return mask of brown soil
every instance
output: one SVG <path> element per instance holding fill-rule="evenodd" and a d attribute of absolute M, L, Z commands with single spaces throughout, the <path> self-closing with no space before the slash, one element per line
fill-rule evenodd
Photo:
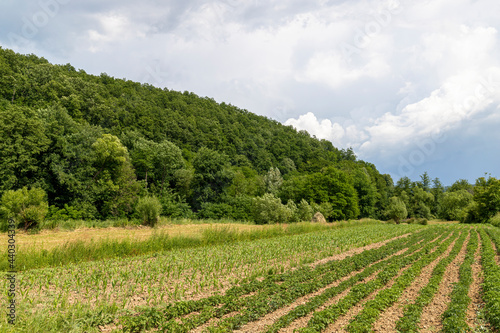
<path fill-rule="evenodd" d="M 309 266 L 313 267 L 335 260 L 342 260 L 346 258 L 363 252 L 367 250 L 376 249 L 381 247 L 387 244 L 392 241 L 402 238 L 407 237 L 412 234 L 408 233 L 397 237 L 392 238 L 382 242 L 374 243 L 367 245 L 363 247 L 355 248 L 345 252 L 319 260 L 309 265 Z"/>
<path fill-rule="evenodd" d="M 403 316 L 404 307 L 408 304 L 413 303 L 416 299 L 420 290 L 427 285 L 432 275 L 432 272 L 442 258 L 447 257 L 451 251 L 456 241 L 455 239 L 444 253 L 427 266 L 422 269 L 421 273 L 403 293 L 398 301 L 392 306 L 387 309 L 374 324 L 373 331 L 376 332 L 397 332 L 395 327 L 398 319 Z"/>
<path fill-rule="evenodd" d="M 420 332 L 439 332 L 442 328 L 442 315 L 447 308 L 451 300 L 451 294 L 454 284 L 459 281 L 459 268 L 465 257 L 467 244 L 470 237 L 470 232 L 466 240 L 457 256 L 446 269 L 438 290 L 431 303 L 423 309 L 421 320 L 419 324 Z"/>
<path fill-rule="evenodd" d="M 368 267 L 380 262 L 380 261 L 389 259 L 394 256 L 399 255 L 409 250 L 406 248 L 386 258 L 373 263 L 366 267 L 360 270 L 352 272 L 348 275 L 320 289 L 313 293 L 301 297 L 291 304 L 287 306 L 269 314 L 265 316 L 258 321 L 250 323 L 244 326 L 240 330 L 234 331 L 240 333 L 248 333 L 264 331 L 266 327 L 273 324 L 276 320 L 285 315 L 295 308 L 300 305 L 306 304 L 309 300 L 316 296 L 322 294 L 326 290 L 333 287 L 337 286 L 344 281 L 349 279 L 357 274 L 361 272 Z"/>
<path fill-rule="evenodd" d="M 325 333 L 336 333 L 340 332 L 344 333 L 348 332 L 344 329 L 354 317 L 362 311 L 366 303 L 374 299 L 380 291 L 384 289 L 391 288 L 396 281 L 398 277 L 406 271 L 410 267 L 410 265 L 401 269 L 395 277 L 391 279 L 388 284 L 370 294 L 370 295 L 352 308 L 343 316 L 337 319 L 333 324 L 329 325 L 325 331 Z"/>
<path fill-rule="evenodd" d="M 481 286 L 484 280 L 482 273 L 482 266 L 480 260 L 480 254 L 481 246 L 478 247 L 474 255 L 474 262 L 471 267 L 472 271 L 472 277 L 473 279 L 469 291 L 468 295 L 471 300 L 467 310 L 467 321 L 472 330 L 476 326 L 477 318 L 477 313 L 481 308 L 484 303 L 481 296 L 482 290 Z M 473 236 L 478 238 L 479 244 L 481 244 L 479 236 L 476 231 L 473 231 Z"/>
<path fill-rule="evenodd" d="M 292 324 L 287 327 L 280 330 L 279 333 L 288 332 L 292 332 L 298 328 L 305 327 L 310 319 L 312 318 L 313 314 L 312 312 L 306 316 L 296 319 Z M 349 288 L 343 292 L 330 300 L 317 309 L 315 311 L 320 311 L 334 304 L 344 297 L 350 292 L 351 288 Z M 365 279 L 366 280 L 359 283 L 366 282 L 373 280 L 379 272 L 376 272 L 369 277 Z M 393 256 L 398 255 L 404 253 L 408 249 L 403 249 Z M 431 241 L 431 243 L 435 242 L 440 237 L 437 237 Z M 452 235 L 450 233 L 443 241 Z M 359 273 L 361 270 L 355 273 Z M 291 310 L 290 308 L 287 312 Z M 407 235 L 403 235 L 402 237 Z"/>

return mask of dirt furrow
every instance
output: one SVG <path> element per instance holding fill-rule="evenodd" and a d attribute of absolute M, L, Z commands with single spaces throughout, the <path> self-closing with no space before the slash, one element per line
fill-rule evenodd
<path fill-rule="evenodd" d="M 412 233 L 409 233 L 396 237 L 380 242 L 370 244 L 365 246 L 352 249 L 348 251 L 337 254 L 317 261 L 313 263 L 309 264 L 309 266 L 314 268 L 315 266 L 329 262 L 335 260 L 342 260 L 353 255 L 361 253 L 365 251 L 379 248 L 389 243 L 390 242 L 401 238 L 408 237 Z"/>
<path fill-rule="evenodd" d="M 296 320 L 289 326 L 280 330 L 279 333 L 290 333 L 299 328 L 305 327 L 309 321 L 313 316 L 314 311 L 306 316 L 300 318 Z M 351 291 L 351 287 L 329 300 L 314 312 L 321 311 L 332 305 L 336 303 L 347 295 Z M 381 271 L 377 271 L 362 281 L 355 284 L 356 285 L 369 282 L 375 279 L 380 272 Z"/>
<path fill-rule="evenodd" d="M 451 300 L 451 293 L 455 283 L 459 282 L 459 270 L 461 263 L 465 260 L 466 249 L 470 236 L 470 232 L 469 234 L 456 258 L 450 263 L 446 269 L 438 290 L 431 303 L 423 309 L 421 319 L 419 326 L 420 332 L 424 333 L 429 332 L 439 332 L 442 328 L 442 315 L 446 310 Z"/>
<path fill-rule="evenodd" d="M 292 332 L 296 329 L 306 326 L 308 322 L 312 317 L 314 313 L 313 312 L 292 322 L 289 326 L 280 330 L 279 333 L 287 333 Z M 323 310 L 328 307 L 336 303 L 350 292 L 351 288 L 349 288 L 344 291 L 338 295 L 331 299 L 316 310 L 315 312 Z M 357 283 L 357 284 L 370 281 L 374 279 L 379 272 L 376 272 L 367 278 L 363 281 Z M 451 237 L 451 233 L 441 241 L 442 242 Z M 431 243 L 436 242 L 440 235 L 431 241 Z M 400 251 L 402 253 L 406 250 L 404 249 Z M 399 238 L 403 236 L 397 237 Z"/>
<path fill-rule="evenodd" d="M 481 257 L 480 258 L 481 248 L 481 240 L 479 234 L 475 232 L 478 238 L 478 243 L 479 245 L 474 255 L 474 262 L 471 267 L 472 271 L 472 277 L 473 279 L 469 291 L 468 295 L 471 301 L 468 307 L 467 314 L 467 321 L 472 330 L 476 325 L 478 312 L 484 304 L 481 296 L 482 290 L 481 286 L 484 280 L 482 272 Z"/>
<path fill-rule="evenodd" d="M 348 275 L 320 289 L 313 293 L 301 297 L 294 302 L 287 306 L 269 314 L 265 316 L 258 321 L 252 322 L 244 326 L 240 330 L 234 331 L 240 333 L 246 333 L 259 332 L 264 330 L 268 326 L 273 324 L 276 320 L 285 315 L 298 306 L 305 304 L 312 298 L 323 293 L 327 289 L 337 286 L 344 281 L 349 279 L 357 274 L 361 273 L 363 271 L 367 268 L 380 262 L 402 254 L 408 250 L 408 248 L 405 248 L 392 255 L 380 260 L 373 263 L 360 270 L 352 272 Z"/>
<path fill-rule="evenodd" d="M 411 267 L 412 263 L 400 270 L 396 276 L 387 284 L 381 288 L 375 291 L 366 298 L 356 305 L 351 309 L 343 316 L 339 318 L 324 331 L 327 333 L 347 333 L 345 328 L 349 323 L 357 314 L 361 312 L 367 302 L 375 298 L 378 293 L 382 290 L 389 288 L 395 283 L 398 277 Z M 450 233 L 447 237 L 440 242 L 441 243 L 447 240 L 447 239 L 453 235 Z M 429 252 L 432 253 L 438 249 L 438 245 Z M 432 241 L 433 243 L 436 239 Z"/>
<path fill-rule="evenodd" d="M 421 273 L 403 293 L 398 301 L 392 306 L 382 313 L 379 319 L 374 323 L 373 330 L 375 332 L 397 332 L 396 328 L 395 328 L 397 320 L 403 315 L 404 307 L 408 304 L 413 303 L 416 299 L 420 290 L 427 285 L 432 275 L 434 269 L 440 261 L 442 259 L 448 256 L 452 250 L 456 242 L 455 239 L 449 246 L 445 252 L 431 263 L 422 269 Z"/>
<path fill-rule="evenodd" d="M 338 332 L 346 333 L 345 326 L 347 326 L 352 319 L 359 313 L 361 312 L 367 302 L 373 300 L 381 290 L 391 288 L 399 277 L 408 269 L 412 266 L 408 265 L 400 270 L 397 275 L 390 280 L 386 285 L 381 288 L 376 290 L 367 297 L 353 307 L 344 315 L 340 317 L 332 324 L 328 326 L 324 332 L 327 333 L 340 333 Z"/>

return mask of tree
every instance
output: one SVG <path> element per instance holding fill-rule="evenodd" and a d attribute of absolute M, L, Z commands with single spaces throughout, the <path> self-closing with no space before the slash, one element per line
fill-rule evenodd
<path fill-rule="evenodd" d="M 319 172 L 300 176 L 292 177 L 285 182 L 280 193 L 281 200 L 292 200 L 295 202 L 299 202 L 303 199 L 309 202 L 320 203 L 328 203 L 332 205 L 331 219 L 336 220 L 349 219 L 356 218 L 359 214 L 358 198 L 357 193 L 352 184 L 352 181 L 346 173 L 333 167 L 328 167 Z"/>
<path fill-rule="evenodd" d="M 11 190 L 7 191 L 2 195 L 0 211 L 4 219 L 12 218 L 21 226 L 25 229 L 37 227 L 44 219 L 48 211 L 48 205 L 45 190 L 38 188 L 32 188 L 28 190 L 26 186 L 18 190 Z"/>
<path fill-rule="evenodd" d="M 445 189 L 438 177 L 433 180 L 433 186 L 430 192 L 434 197 L 434 203 L 431 209 L 431 213 L 435 215 L 438 215 L 440 210 L 441 203 L 445 192 Z"/>
<path fill-rule="evenodd" d="M 390 202 L 387 209 L 386 214 L 388 218 L 393 219 L 398 225 L 400 222 L 400 220 L 406 218 L 408 214 L 407 213 L 406 205 L 404 203 L 400 198 L 396 197 L 390 197 Z"/>
<path fill-rule="evenodd" d="M 32 109 L 23 106 L 11 105 L 4 105 L 0 104 L 0 194 L 7 190 L 35 184 L 42 186 L 44 185 L 42 159 L 49 147 L 50 141 L 47 137 L 45 130 L 45 124 L 37 112 Z"/>
<path fill-rule="evenodd" d="M 418 184 L 424 191 L 429 192 L 430 192 L 431 186 L 431 179 L 426 171 L 425 173 L 420 176 L 421 180 Z"/>
<path fill-rule="evenodd" d="M 264 181 L 267 193 L 272 193 L 270 194 L 276 195 L 280 188 L 283 182 L 283 178 L 282 178 L 280 170 L 276 168 L 271 167 L 268 172 L 264 177 Z"/>
<path fill-rule="evenodd" d="M 140 198 L 136 206 L 136 211 L 137 213 L 143 221 L 143 223 L 147 225 L 154 226 L 157 224 L 162 208 L 162 206 L 158 199 L 154 196 L 149 196 Z"/>
<path fill-rule="evenodd" d="M 292 218 L 295 212 L 288 206 L 282 204 L 281 200 L 270 193 L 265 193 L 262 197 L 258 197 L 254 198 L 254 219 L 255 223 L 260 224 L 264 224 L 285 223 L 289 222 Z"/>
<path fill-rule="evenodd" d="M 478 223 L 486 223 L 500 211 L 500 180 L 490 176 L 488 179 L 482 177 L 477 179 L 474 188 L 474 194 L 473 196 L 475 204 L 469 211 L 468 215 L 466 218 L 467 222 Z"/>
<path fill-rule="evenodd" d="M 193 183 L 193 195 L 192 200 L 194 209 L 200 209 L 203 202 L 216 202 L 220 199 L 228 185 L 230 185 L 233 175 L 229 170 L 228 157 L 213 150 L 203 147 L 198 152 L 193 161 L 194 172 Z"/>
<path fill-rule="evenodd" d="M 434 198 L 432 194 L 419 187 L 413 189 L 412 197 L 410 195 L 410 201 L 409 214 L 411 217 L 431 219 L 431 208 L 434 203 Z"/>
<path fill-rule="evenodd" d="M 462 179 L 455 181 L 447 190 L 447 191 L 452 192 L 462 190 L 466 190 L 470 193 L 472 194 L 474 190 L 474 186 L 470 184 L 468 180 L 464 179 Z"/>
<path fill-rule="evenodd" d="M 132 212 L 135 200 L 136 201 L 140 186 L 136 181 L 136 177 L 131 164 L 127 149 L 116 136 L 109 134 L 104 134 L 91 145 L 94 159 L 95 172 L 91 181 L 87 184 L 87 188 L 95 194 L 95 204 L 102 217 L 113 216 L 123 216 Z"/>
<path fill-rule="evenodd" d="M 459 190 L 450 192 L 445 192 L 441 201 L 439 212 L 439 217 L 447 220 L 464 222 L 469 208 L 473 200 L 473 196 L 466 189 Z"/>

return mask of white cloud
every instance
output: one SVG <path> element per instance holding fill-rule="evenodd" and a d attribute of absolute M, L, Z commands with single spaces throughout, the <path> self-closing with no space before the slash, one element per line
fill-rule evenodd
<path fill-rule="evenodd" d="M 25 53 L 35 53 L 53 61 L 72 64 L 94 74 L 105 72 L 114 76 L 143 81 L 177 90 L 187 90 L 241 107 L 256 113 L 284 120 L 288 124 L 334 142 L 339 147 L 354 147 L 361 158 L 390 167 L 396 156 L 407 154 L 417 142 L 437 133 L 458 133 L 469 125 L 467 133 L 482 133 L 487 119 L 497 122 L 498 86 L 500 79 L 500 52 L 498 42 L 500 1 L 442 0 L 418 2 L 391 0 L 318 1 L 306 0 L 283 1 L 239 0 L 172 0 L 168 1 L 146 0 L 141 2 L 111 0 L 105 1 L 90 0 L 84 2 L 66 1 L 45 25 L 37 27 L 36 32 L 19 45 L 0 34 L 0 45 Z M 22 36 L 28 21 L 44 9 L 35 2 L 4 1 L 0 5 L 0 30 Z M 466 142 L 460 148 L 464 155 L 477 148 Z M 496 150 L 496 142 L 485 144 L 485 149 Z"/>

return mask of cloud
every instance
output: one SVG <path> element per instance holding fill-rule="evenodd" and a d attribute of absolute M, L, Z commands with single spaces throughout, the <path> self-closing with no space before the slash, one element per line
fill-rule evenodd
<path fill-rule="evenodd" d="M 275 0 L 147 0 L 139 2 L 130 0 L 88 1 L 60 0 L 23 1 L 5 0 L 0 5 L 0 45 L 25 53 L 34 53 L 57 63 L 70 63 L 94 75 L 102 72 L 171 89 L 192 91 L 278 120 L 326 139 L 343 148 L 352 146 L 361 157 L 397 173 L 399 155 L 407 158 L 422 143 L 438 133 L 447 133 L 448 141 L 439 145 L 467 157 L 479 148 L 473 146 L 474 140 L 463 141 L 458 151 L 451 145 L 460 132 L 469 137 L 483 134 L 493 127 L 485 125 L 496 121 L 500 61 L 498 39 L 500 1 L 446 0 L 415 2 L 407 0 L 291 0 L 286 2 Z M 484 149 L 496 150 L 495 143 L 485 143 Z M 435 168 L 446 169 L 447 161 Z M 14 33 L 23 39 L 11 40 Z"/>

